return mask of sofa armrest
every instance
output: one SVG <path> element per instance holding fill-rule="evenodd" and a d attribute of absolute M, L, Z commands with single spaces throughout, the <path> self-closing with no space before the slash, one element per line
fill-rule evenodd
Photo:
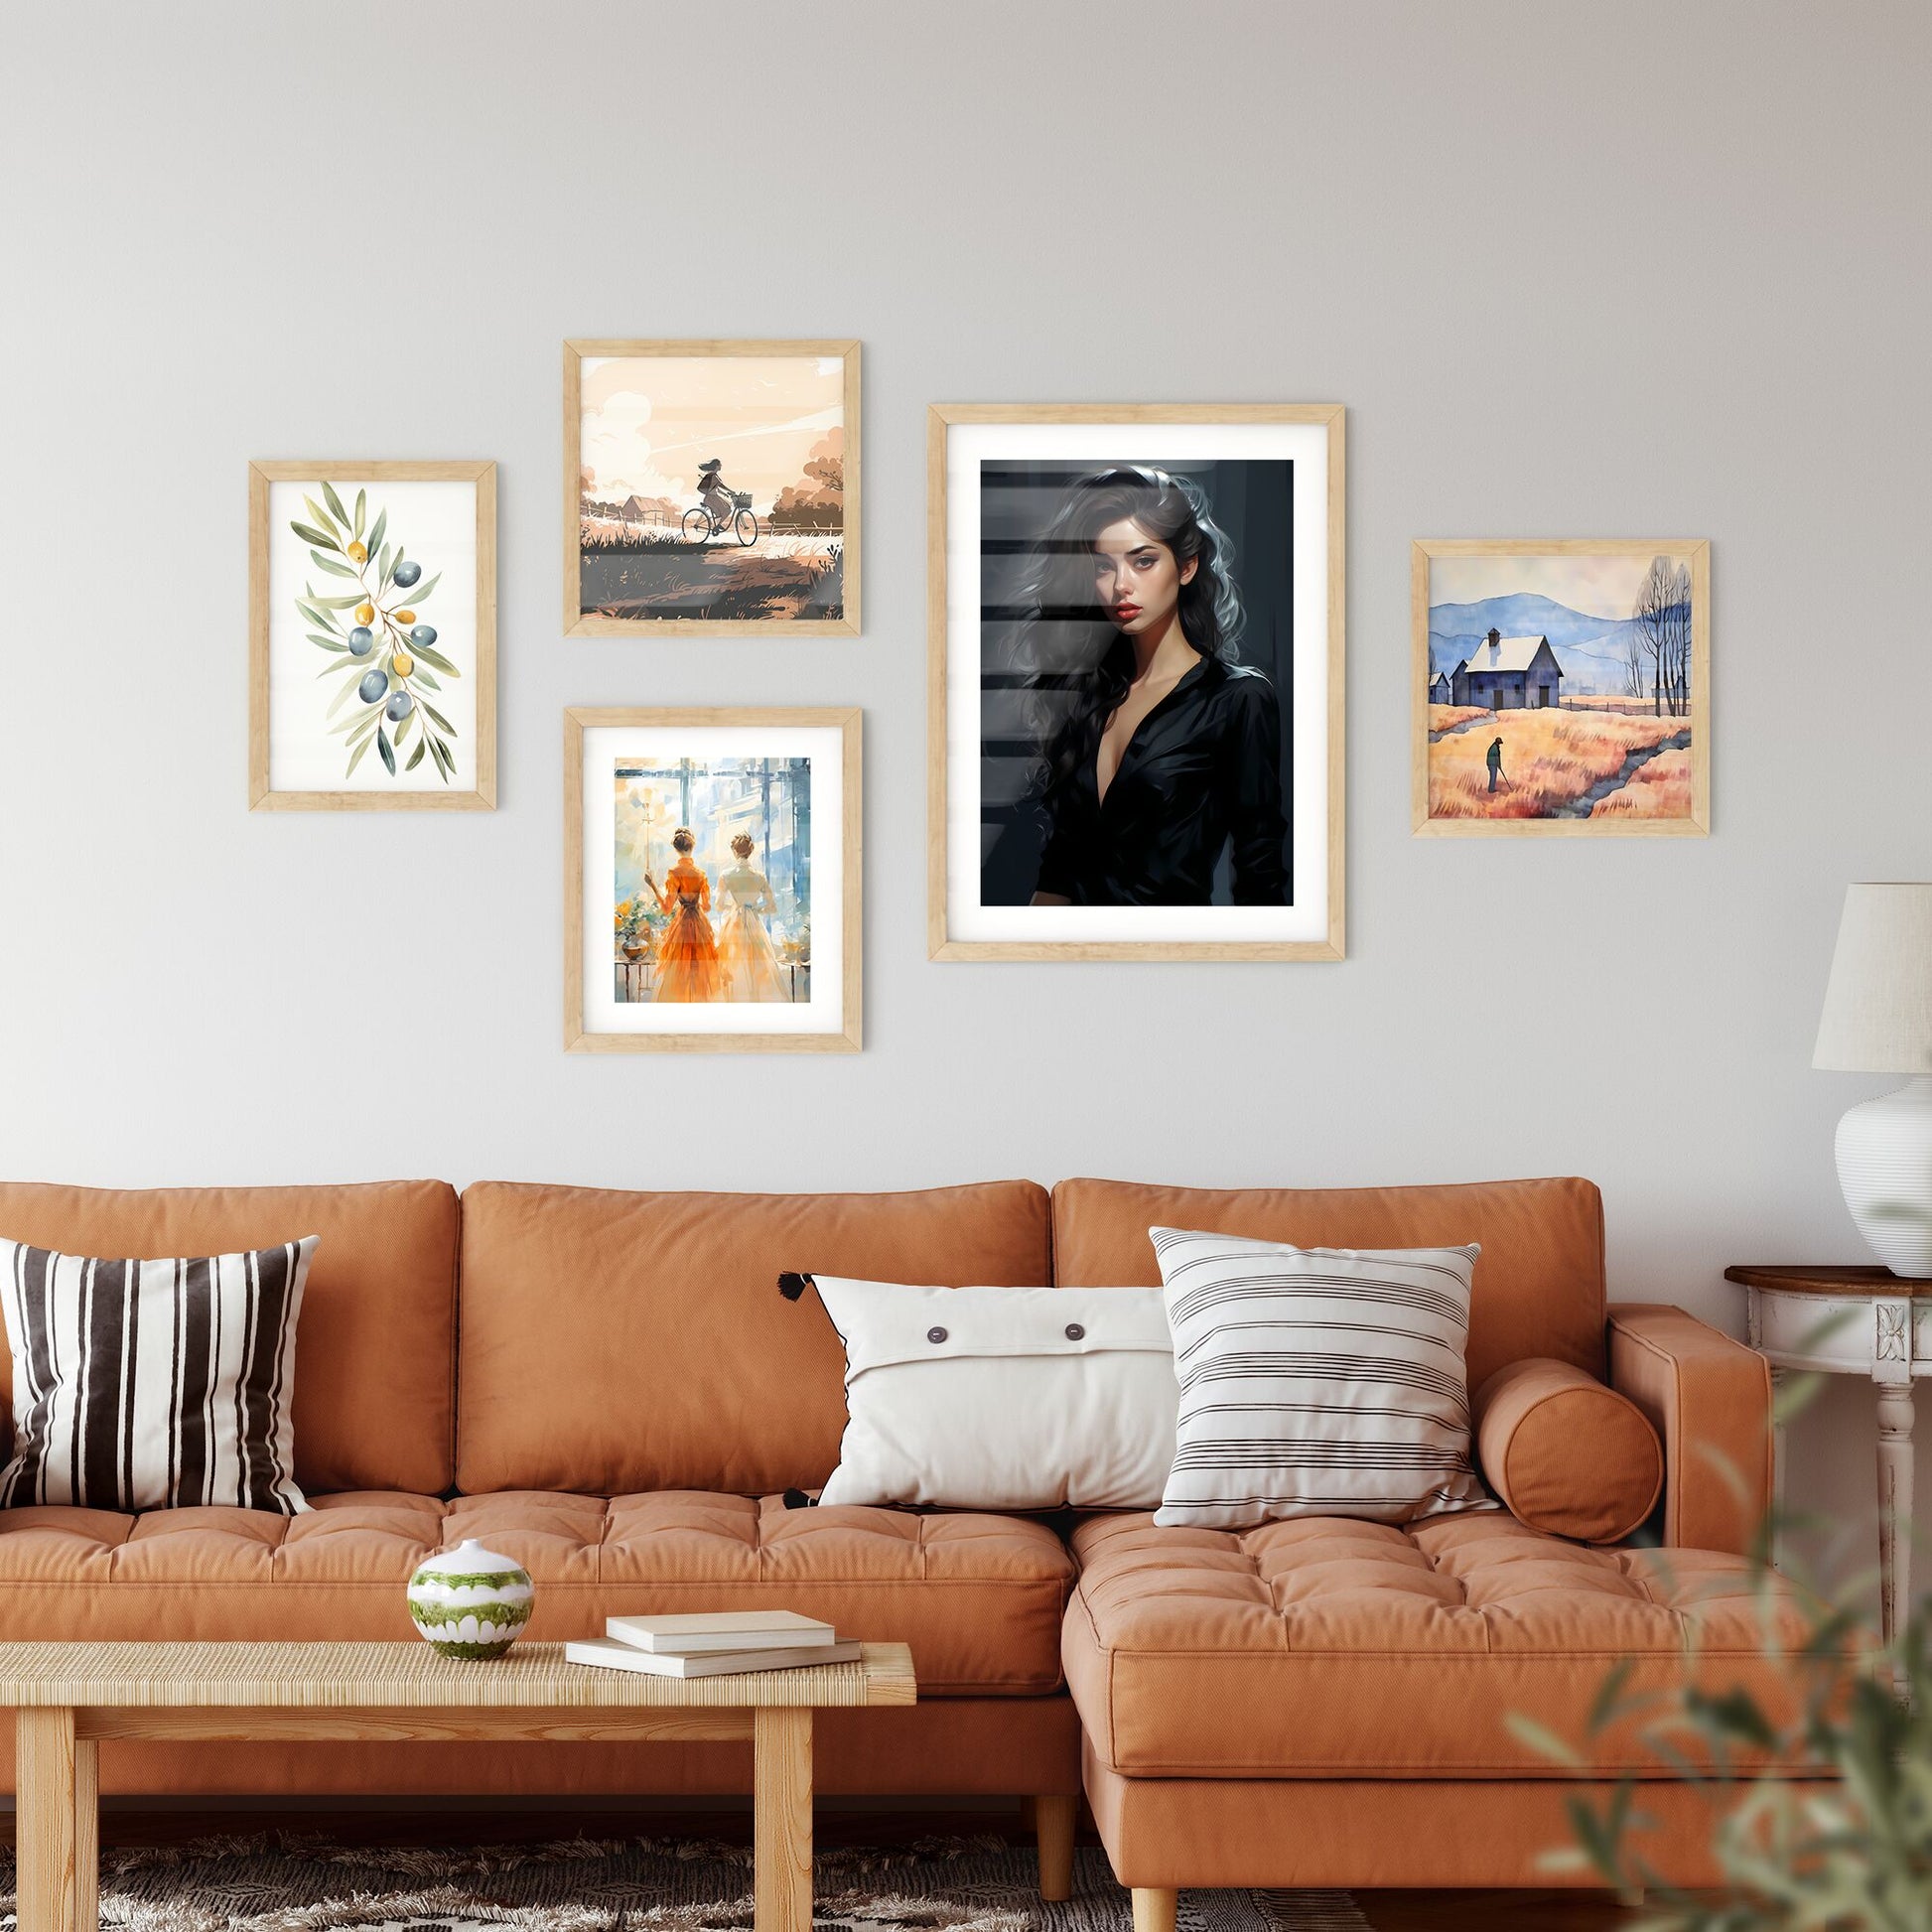
<path fill-rule="evenodd" d="M 1663 1442 L 1666 1463 L 1663 1536 L 1664 1544 L 1743 1555 L 1757 1548 L 1772 1498 L 1773 1449 L 1770 1372 L 1764 1357 L 1681 1309 L 1668 1305 L 1612 1304 L 1608 1315 L 1610 1382 L 1645 1414 Z"/>

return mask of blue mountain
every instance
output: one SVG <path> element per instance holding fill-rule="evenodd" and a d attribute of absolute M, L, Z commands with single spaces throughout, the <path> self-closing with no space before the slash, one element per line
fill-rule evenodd
<path fill-rule="evenodd" d="M 1563 670 L 1566 689 L 1581 694 L 1610 694 L 1624 689 L 1624 660 L 1632 621 L 1583 614 L 1539 594 L 1520 593 L 1468 603 L 1432 606 L 1429 614 L 1431 670 L 1452 670 L 1457 662 L 1470 657 L 1492 627 L 1505 636 L 1545 635 L 1555 650 Z"/>

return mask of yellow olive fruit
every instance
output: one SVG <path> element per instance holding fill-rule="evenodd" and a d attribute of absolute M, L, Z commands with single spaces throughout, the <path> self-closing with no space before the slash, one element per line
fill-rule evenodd
<path fill-rule="evenodd" d="M 368 553 L 365 545 L 358 541 L 351 541 L 347 547 L 346 554 L 350 561 L 359 564 L 366 562 Z"/>
<path fill-rule="evenodd" d="M 414 622 L 416 614 L 411 610 L 403 609 L 397 611 L 392 614 L 394 621 L 401 625 L 408 625 Z"/>
<path fill-rule="evenodd" d="M 369 603 L 365 602 L 355 607 L 354 616 L 357 622 L 363 624 L 372 624 L 375 616 L 374 607 Z"/>
<path fill-rule="evenodd" d="M 415 667 L 413 659 L 405 652 L 399 650 L 393 652 L 390 659 L 390 670 L 396 678 L 406 678 L 411 675 Z"/>

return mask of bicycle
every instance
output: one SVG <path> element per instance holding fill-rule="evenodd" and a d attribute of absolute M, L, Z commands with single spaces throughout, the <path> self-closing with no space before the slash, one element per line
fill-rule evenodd
<path fill-rule="evenodd" d="M 734 509 L 729 521 L 722 521 L 701 505 L 687 511 L 682 520 L 682 534 L 686 542 L 704 544 L 716 537 L 735 537 L 741 547 L 749 547 L 756 542 L 759 533 L 759 521 L 751 509 L 751 495 L 735 492 L 732 497 Z"/>

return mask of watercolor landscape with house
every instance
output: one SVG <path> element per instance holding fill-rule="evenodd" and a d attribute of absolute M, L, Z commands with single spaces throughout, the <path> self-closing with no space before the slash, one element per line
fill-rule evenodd
<path fill-rule="evenodd" d="M 1432 555 L 1428 561 L 1427 659 L 1419 664 L 1427 722 L 1427 820 L 1590 820 L 1611 829 L 1614 821 L 1692 821 L 1697 817 L 1697 747 L 1693 738 L 1703 654 L 1695 632 L 1694 558 L 1689 551 L 1588 555 Z"/>

